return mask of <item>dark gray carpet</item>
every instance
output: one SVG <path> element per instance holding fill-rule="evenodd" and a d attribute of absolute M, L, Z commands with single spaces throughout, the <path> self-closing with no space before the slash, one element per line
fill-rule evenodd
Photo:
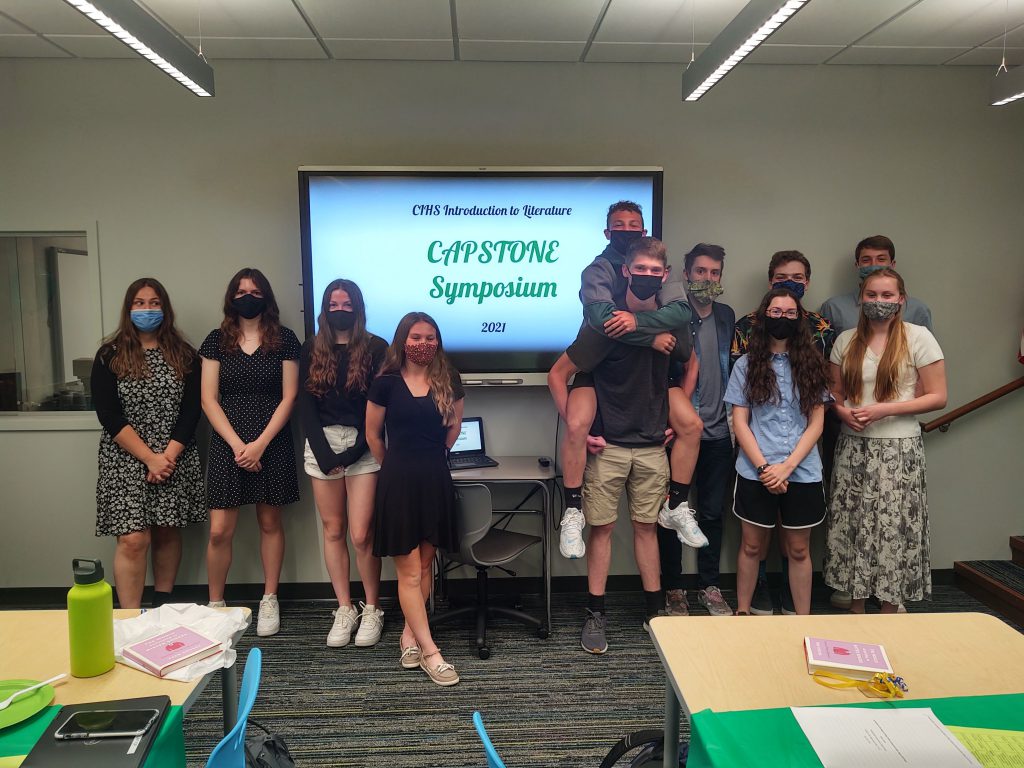
<path fill-rule="evenodd" d="M 969 566 L 1019 593 L 1024 595 L 1024 566 L 1018 565 L 1010 561 L 1001 561 L 988 560 L 984 561 L 967 561 L 963 564 Z"/>
<path fill-rule="evenodd" d="M 486 662 L 477 658 L 470 625 L 443 625 L 435 635 L 440 647 L 459 670 L 464 682 L 450 689 L 437 688 L 423 672 L 402 670 L 398 664 L 401 618 L 398 609 L 388 611 L 382 643 L 373 648 L 328 649 L 324 641 L 332 620 L 328 603 L 296 602 L 282 605 L 282 632 L 271 638 L 256 638 L 253 627 L 241 643 L 242 655 L 257 641 L 265 655 L 262 682 L 253 717 L 284 735 L 299 766 L 400 766 L 404 768 L 479 767 L 486 763 L 471 721 L 473 710 L 480 709 L 493 742 L 509 768 L 532 766 L 596 767 L 615 741 L 630 732 L 662 725 L 665 683 L 657 653 L 643 628 L 642 594 L 620 593 L 608 595 L 610 652 L 599 657 L 581 651 L 577 637 L 586 596 L 555 594 L 552 637 L 542 641 L 524 627 L 504 621 L 494 622 L 487 638 L 493 655 Z M 184 720 L 188 766 L 202 766 L 221 734 L 220 682 L 215 677 Z M 992 612 L 954 586 L 938 586 L 933 600 L 909 610 Z M 824 592 L 816 594 L 813 613 L 833 613 Z M 527 599 L 527 610 L 536 612 L 537 602 Z M 734 593 L 724 592 L 734 605 Z"/>

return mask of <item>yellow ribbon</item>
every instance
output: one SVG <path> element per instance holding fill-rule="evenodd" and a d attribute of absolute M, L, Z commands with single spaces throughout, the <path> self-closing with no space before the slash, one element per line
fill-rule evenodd
<path fill-rule="evenodd" d="M 836 673 L 821 671 L 817 671 L 812 674 L 814 681 L 823 686 L 834 689 L 857 688 L 862 691 L 865 695 L 882 698 L 903 698 L 906 687 L 900 685 L 903 680 L 885 673 L 877 673 L 869 680 L 858 680 Z"/>

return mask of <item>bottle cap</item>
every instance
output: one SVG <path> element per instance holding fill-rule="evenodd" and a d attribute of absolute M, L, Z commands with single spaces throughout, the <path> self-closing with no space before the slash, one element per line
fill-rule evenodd
<path fill-rule="evenodd" d="M 73 562 L 74 580 L 75 584 L 90 584 L 99 582 L 104 579 L 104 574 L 103 567 L 99 559 L 82 558 L 74 558 Z"/>

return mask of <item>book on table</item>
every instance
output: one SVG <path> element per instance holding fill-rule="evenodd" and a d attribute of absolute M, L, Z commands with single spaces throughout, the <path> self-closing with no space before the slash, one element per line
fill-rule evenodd
<path fill-rule="evenodd" d="M 833 672 L 856 680 L 871 680 L 876 673 L 890 673 L 894 672 L 882 645 L 811 637 L 805 637 L 805 652 L 809 675 L 818 672 Z"/>
<path fill-rule="evenodd" d="M 153 637 L 125 646 L 122 652 L 125 657 L 158 677 L 163 677 L 176 670 L 222 651 L 222 642 L 211 639 L 185 626 L 178 626 Z"/>

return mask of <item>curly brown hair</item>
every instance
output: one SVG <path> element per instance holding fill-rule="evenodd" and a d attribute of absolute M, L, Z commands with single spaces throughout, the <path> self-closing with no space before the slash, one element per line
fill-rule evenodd
<path fill-rule="evenodd" d="M 140 289 L 147 287 L 152 288 L 159 298 L 164 319 L 156 332 L 156 341 L 166 360 L 180 381 L 191 371 L 196 361 L 196 351 L 175 326 L 175 316 L 167 291 L 157 279 L 150 277 L 144 277 L 131 282 L 125 293 L 117 329 L 103 340 L 101 348 L 107 358 L 110 370 L 119 379 L 142 379 L 150 376 L 138 330 L 131 321 L 131 311 L 133 302 Z"/>
<path fill-rule="evenodd" d="M 240 338 L 239 315 L 232 303 L 239 288 L 241 280 L 249 278 L 261 292 L 266 302 L 266 307 L 260 318 L 259 325 L 261 336 L 261 345 L 259 351 L 265 353 L 277 350 L 281 344 L 280 312 L 271 286 L 264 274 L 258 268 L 243 268 L 232 277 L 228 284 L 223 303 L 224 318 L 220 327 L 221 332 L 220 345 L 223 352 L 232 353 L 240 350 Z"/>
<path fill-rule="evenodd" d="M 344 389 L 347 394 L 365 393 L 372 375 L 371 368 L 370 342 L 372 335 L 366 330 L 365 305 L 361 290 L 352 280 L 336 279 L 327 285 L 322 298 L 321 309 L 318 319 L 318 329 L 312 345 L 308 378 L 305 384 L 307 391 L 320 398 L 337 385 L 337 363 L 334 351 L 335 333 L 327 320 L 332 293 L 336 290 L 344 290 L 350 299 L 355 317 L 355 323 L 350 332 L 348 344 L 348 366 Z"/>
<path fill-rule="evenodd" d="M 780 297 L 790 298 L 795 302 L 799 315 L 796 333 L 788 339 L 788 353 L 793 376 L 794 386 L 799 397 L 801 414 L 808 417 L 814 407 L 822 403 L 822 396 L 828 387 L 828 376 L 825 361 L 821 352 L 814 346 L 806 319 L 806 313 L 799 299 L 789 290 L 779 288 L 766 293 L 755 314 L 747 351 L 748 363 L 745 396 L 752 405 L 779 404 L 781 400 L 777 379 L 771 365 L 770 341 L 765 322 L 766 313 L 773 299 Z"/>

